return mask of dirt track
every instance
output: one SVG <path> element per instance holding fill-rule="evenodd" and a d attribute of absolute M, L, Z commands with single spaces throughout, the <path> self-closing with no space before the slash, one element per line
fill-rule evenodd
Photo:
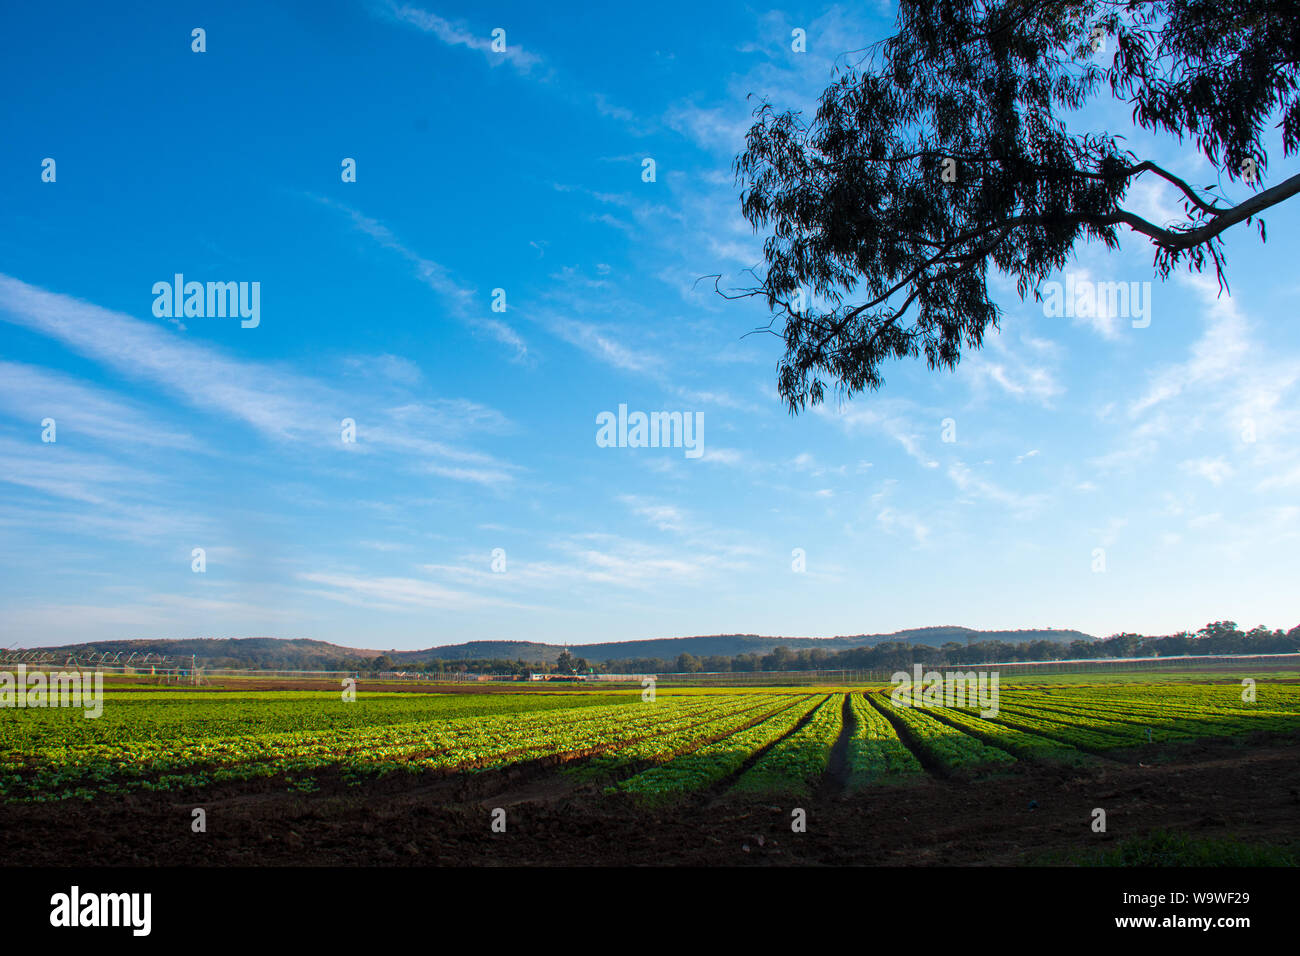
<path fill-rule="evenodd" d="M 1300 841 L 1300 735 L 1205 741 L 1160 754 L 1140 750 L 1081 769 L 1020 764 L 993 777 L 939 779 L 845 795 L 831 779 L 807 802 L 807 833 L 791 833 L 791 804 L 740 802 L 717 790 L 669 810 L 649 812 L 600 794 L 598 788 L 541 763 L 500 771 L 449 777 L 392 775 L 352 788 L 326 774 L 317 793 L 296 793 L 275 779 L 227 785 L 192 794 L 142 794 L 124 798 L 0 807 L 9 860 L 26 864 L 337 865 L 717 865 L 846 864 L 869 865 L 1013 865 L 1044 860 L 1050 854 L 1087 850 L 1159 829 L 1267 843 Z M 1107 810 L 1107 833 L 1093 833 L 1089 825 L 1096 806 Z M 207 834 L 191 833 L 192 808 L 207 810 Z M 506 833 L 490 832 L 491 809 L 506 808 Z"/>

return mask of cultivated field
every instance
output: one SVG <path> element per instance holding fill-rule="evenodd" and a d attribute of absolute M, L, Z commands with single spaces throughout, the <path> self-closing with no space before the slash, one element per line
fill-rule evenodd
<path fill-rule="evenodd" d="M 639 688 L 595 691 L 588 687 L 424 688 L 418 693 L 360 692 L 350 703 L 337 691 L 110 688 L 99 720 L 66 709 L 0 710 L 0 820 L 8 833 L 37 833 L 30 850 L 50 863 L 93 844 L 113 862 L 408 862 L 423 863 L 744 862 L 1036 862 L 1047 854 L 1092 855 L 1163 829 L 1195 827 L 1203 837 L 1288 844 L 1300 836 L 1295 745 L 1300 727 L 1300 683 L 1287 674 L 1259 680 L 1254 701 L 1244 700 L 1239 677 L 1038 681 L 1002 687 L 996 714 L 981 716 L 977 707 L 897 705 L 886 688 L 663 689 L 648 702 Z M 1110 815 L 1104 833 L 1091 826 L 1095 807 Z M 190 827 L 194 808 L 205 810 L 205 833 Z M 791 830 L 796 809 L 804 813 L 807 831 Z"/>

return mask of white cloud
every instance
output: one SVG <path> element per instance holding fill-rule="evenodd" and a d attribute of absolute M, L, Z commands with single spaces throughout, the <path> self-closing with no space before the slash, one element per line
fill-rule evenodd
<path fill-rule="evenodd" d="M 930 532 L 930 528 L 914 515 L 902 512 L 889 507 L 880 510 L 876 516 L 876 520 L 887 533 L 896 534 L 902 531 L 912 535 L 918 545 L 926 545 Z"/>
<path fill-rule="evenodd" d="M 1040 356 L 1052 356 L 1056 350 L 1044 347 L 1045 339 L 1024 339 L 1030 344 L 1028 352 L 1015 347 L 1012 338 L 1005 327 L 1002 332 L 986 337 L 982 351 L 969 351 L 963 355 L 957 374 L 977 390 L 991 383 L 1008 395 L 1021 400 L 1029 400 L 1050 408 L 1054 399 L 1063 394 L 1065 389 L 1050 366 L 1042 362 Z"/>
<path fill-rule="evenodd" d="M 1231 477 L 1234 472 L 1233 468 L 1221 456 L 1213 459 L 1203 458 L 1182 461 L 1181 466 L 1185 471 L 1203 478 L 1216 486 L 1221 485 L 1226 478 Z"/>
<path fill-rule="evenodd" d="M 200 413 L 222 415 L 247 424 L 268 440 L 278 443 L 309 443 L 323 449 L 342 447 L 356 453 L 385 450 L 425 456 L 433 461 L 413 460 L 410 465 L 444 477 L 483 484 L 498 484 L 507 481 L 515 468 L 487 455 L 410 434 L 411 405 L 401 406 L 395 415 L 370 406 L 350 394 L 345 396 L 315 379 L 270 364 L 234 359 L 212 346 L 186 339 L 157 325 L 34 287 L 0 274 L 0 317 L 52 338 L 131 379 L 144 380 L 181 399 Z M 473 418 L 504 422 L 500 415 L 475 403 L 450 401 Z M 358 442 L 353 445 L 340 445 L 340 420 L 346 416 L 358 421 Z M 467 469 L 462 464 L 489 466 Z M 55 380 L 31 378 L 37 383 Z"/>
<path fill-rule="evenodd" d="M 526 50 L 506 33 L 506 48 L 504 52 L 493 52 L 491 28 L 478 33 L 465 26 L 453 23 L 435 14 L 415 6 L 398 4 L 389 2 L 385 10 L 391 18 L 410 25 L 435 37 L 445 45 L 463 47 L 483 53 L 489 64 L 508 63 L 520 73 L 527 75 L 542 63 L 541 57 Z"/>
<path fill-rule="evenodd" d="M 813 407 L 815 413 L 838 423 L 849 432 L 865 430 L 882 432 L 900 444 L 906 453 L 925 468 L 937 468 L 939 463 L 926 453 L 917 428 L 899 411 L 901 407 L 898 402 L 876 399 L 871 407 L 848 405 L 833 409 L 824 404 Z M 939 430 L 936 422 L 935 431 Z"/>
<path fill-rule="evenodd" d="M 471 288 L 456 281 L 448 269 L 435 261 L 425 258 L 402 243 L 388 227 L 350 207 L 325 197 L 312 196 L 317 202 L 344 213 L 350 218 L 357 229 L 374 240 L 383 247 L 397 253 L 412 265 L 417 278 L 443 299 L 455 317 L 471 327 L 484 331 L 513 352 L 512 361 L 524 361 L 528 355 L 527 345 L 523 338 L 504 321 L 493 318 L 483 318 L 475 305 L 475 293 Z"/>
<path fill-rule="evenodd" d="M 200 446 L 190 434 L 170 428 L 157 415 L 134 402 L 122 399 L 102 389 L 84 384 L 69 376 L 32 366 L 0 360 L 0 407 L 32 428 L 46 417 L 54 418 L 57 433 L 66 439 L 76 436 L 87 436 L 122 448 L 141 445 L 163 448 L 196 449 Z"/>
<path fill-rule="evenodd" d="M 989 480 L 978 475 L 962 462 L 955 462 L 948 467 L 947 475 L 960 491 L 1004 506 L 1024 516 L 1040 510 L 1047 498 L 1041 494 L 1024 494 L 1006 489 Z"/>
<path fill-rule="evenodd" d="M 630 347 L 616 340 L 611 332 L 591 323 L 557 316 L 553 316 L 543 320 L 549 331 L 601 361 L 623 370 L 643 373 L 656 371 L 661 363 L 656 355 Z"/>
<path fill-rule="evenodd" d="M 1181 276 L 1177 279 L 1198 293 L 1206 309 L 1207 318 L 1205 331 L 1192 347 L 1190 356 L 1186 361 L 1164 368 L 1154 376 L 1142 397 L 1131 403 L 1127 412 L 1134 419 L 1149 409 L 1191 390 L 1222 383 L 1241 374 L 1241 366 L 1251 349 L 1244 320 L 1230 296 L 1219 297 L 1217 283 L 1212 278 L 1203 275 Z"/>
<path fill-rule="evenodd" d="M 492 606 L 518 606 L 494 598 L 451 589 L 430 581 L 400 576 L 370 576 L 352 573 L 300 572 L 295 576 L 298 580 L 321 587 L 309 591 L 313 595 L 359 606 L 395 610 L 433 609 L 446 610 L 464 610 Z"/>
<path fill-rule="evenodd" d="M 0 317 L 59 341 L 74 350 L 108 366 L 126 377 L 146 380 L 182 398 L 195 407 L 225 414 L 251 425 L 270 439 L 295 441 L 309 435 L 337 434 L 337 419 L 321 411 L 326 392 L 314 382 L 270 365 L 234 360 L 209 347 L 177 336 L 157 326 L 65 296 L 41 290 L 8 276 L 0 275 Z"/>

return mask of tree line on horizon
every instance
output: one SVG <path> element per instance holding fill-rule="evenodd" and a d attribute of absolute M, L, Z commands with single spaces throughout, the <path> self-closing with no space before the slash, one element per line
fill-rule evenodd
<path fill-rule="evenodd" d="M 565 649 L 556 662 L 512 660 L 491 658 L 446 660 L 437 658 L 397 665 L 384 655 L 366 662 L 363 669 L 374 672 L 398 670 L 434 673 L 474 673 L 507 676 L 600 674 L 689 673 L 831 670 L 897 670 L 917 664 L 933 666 L 1103 658 L 1289 653 L 1300 652 L 1300 624 L 1288 631 L 1260 626 L 1244 632 L 1233 621 L 1217 621 L 1195 631 L 1158 637 L 1125 632 L 1097 641 L 1054 642 L 1043 639 L 1020 643 L 989 641 L 965 644 L 950 641 L 937 648 L 922 644 L 891 642 L 833 652 L 822 649 L 793 650 L 779 645 L 766 654 L 750 653 L 700 656 L 684 653 L 672 658 L 636 657 L 589 662 Z"/>
<path fill-rule="evenodd" d="M 1300 625 L 1287 631 L 1260 626 L 1244 632 L 1233 621 L 1216 621 L 1196 631 L 1157 637 L 1125 632 L 1100 640 L 1053 641 L 1040 638 L 1022 642 L 991 640 L 968 643 L 946 641 L 939 645 L 892 641 L 835 651 L 822 648 L 795 650 L 781 644 L 764 653 L 698 655 L 687 653 L 665 658 L 648 656 L 589 661 L 567 649 L 555 660 L 491 657 L 444 659 L 394 651 L 376 656 L 346 653 L 315 641 L 282 641 L 271 639 L 228 640 L 202 639 L 193 642 L 199 665 L 210 668 L 314 671 L 348 671 L 362 674 L 400 671 L 439 674 L 471 673 L 503 676 L 673 673 L 829 670 L 894 670 L 918 664 L 933 666 L 1091 658 L 1166 657 L 1188 654 L 1212 655 L 1284 653 L 1300 652 Z M 154 646 L 148 642 L 131 642 L 135 651 Z M 82 650 L 97 651 L 110 645 L 85 645 Z"/>

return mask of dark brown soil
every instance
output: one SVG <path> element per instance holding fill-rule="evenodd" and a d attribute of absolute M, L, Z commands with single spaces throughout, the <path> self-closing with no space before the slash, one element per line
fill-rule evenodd
<path fill-rule="evenodd" d="M 0 824 L 9 857 L 31 865 L 739 865 L 1018 865 L 1090 850 L 1158 830 L 1276 844 L 1300 841 L 1300 735 L 1274 735 L 1132 751 L 1081 769 L 1021 763 L 996 775 L 974 778 L 963 775 L 849 793 L 831 783 L 806 802 L 807 833 L 791 833 L 792 804 L 741 801 L 715 791 L 666 810 L 645 811 L 544 760 L 502 771 L 440 776 L 393 774 L 350 787 L 331 773 L 321 775 L 316 793 L 294 792 L 280 779 L 217 786 L 201 791 L 0 807 Z M 1093 833 L 1090 825 L 1094 808 L 1106 809 L 1107 833 Z M 207 833 L 190 831 L 194 807 L 207 810 Z M 492 809 L 506 810 L 506 833 L 491 832 Z"/>

